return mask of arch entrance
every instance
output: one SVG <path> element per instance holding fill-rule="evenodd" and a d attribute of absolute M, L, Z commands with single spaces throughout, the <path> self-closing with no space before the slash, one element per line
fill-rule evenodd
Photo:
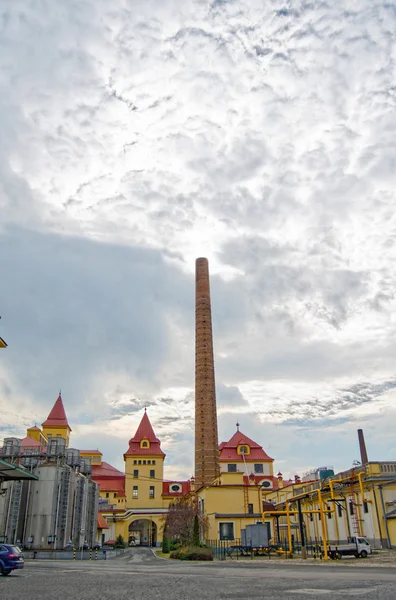
<path fill-rule="evenodd" d="M 132 545 L 141 546 L 156 546 L 157 540 L 157 526 L 155 522 L 150 519 L 138 519 L 131 522 L 128 529 L 128 544 L 134 546 Z"/>

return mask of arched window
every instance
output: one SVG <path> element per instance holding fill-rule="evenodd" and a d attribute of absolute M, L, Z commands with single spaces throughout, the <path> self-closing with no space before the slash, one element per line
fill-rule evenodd
<path fill-rule="evenodd" d="M 142 443 L 142 447 L 146 448 L 148 447 L 148 443 L 147 441 L 143 441 Z"/>
<path fill-rule="evenodd" d="M 240 453 L 243 454 L 247 454 L 249 451 L 247 446 L 244 445 L 240 447 Z"/>

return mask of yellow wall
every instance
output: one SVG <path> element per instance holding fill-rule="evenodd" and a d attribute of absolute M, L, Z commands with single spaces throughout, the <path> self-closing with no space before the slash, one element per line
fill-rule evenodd
<path fill-rule="evenodd" d="M 80 451 L 80 456 L 86 458 L 90 458 L 91 460 L 91 464 L 94 466 L 101 466 L 102 462 L 102 454 L 100 451 L 94 452 L 92 452 Z"/>
<path fill-rule="evenodd" d="M 66 426 L 43 426 L 43 433 L 46 437 L 48 440 L 48 436 L 53 436 L 51 437 L 55 438 L 59 435 L 61 437 L 66 440 L 66 447 L 70 446 L 69 445 L 70 433 L 70 429 L 69 427 L 65 425 Z"/>
<path fill-rule="evenodd" d="M 143 455 L 125 455 L 125 486 L 126 504 L 128 508 L 159 508 L 163 506 L 162 497 L 163 465 L 163 456 Z M 138 498 L 133 498 L 133 487 L 138 486 Z M 150 498 L 150 487 L 154 486 L 154 498 Z M 149 473 L 153 469 L 155 473 L 155 477 L 151 478 Z M 138 470 L 138 478 L 134 477 L 134 470 Z M 155 465 L 146 463 L 151 462 L 155 461 Z M 137 464 L 134 464 L 135 460 Z M 141 464 L 138 464 L 140 460 Z M 143 464 L 144 460 L 146 464 Z"/>
<path fill-rule="evenodd" d="M 32 427 L 27 429 L 27 436 L 32 438 L 39 442 L 42 446 L 47 444 L 47 439 L 43 434 L 43 432 L 38 428 Z"/>

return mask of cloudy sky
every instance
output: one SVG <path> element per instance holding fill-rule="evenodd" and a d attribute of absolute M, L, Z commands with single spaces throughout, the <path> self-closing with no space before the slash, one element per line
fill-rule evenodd
<path fill-rule="evenodd" d="M 359 457 L 356 430 L 363 427 L 370 460 L 396 459 L 396 376 L 396 192 L 396 5 L 377 0 L 340 1 L 242 0 L 2 0 L 0 8 L 0 334 L 10 345 L 0 355 L 0 437 L 23 436 L 26 426 L 44 421 L 61 388 L 76 447 L 101 448 L 107 460 L 122 469 L 122 456 L 146 406 L 167 457 L 169 478 L 189 476 L 193 473 L 194 304 L 194 265 L 197 255 L 210 260 L 220 439 L 230 439 L 238 419 L 242 431 L 262 444 L 284 474 L 293 475 L 326 463 L 345 470 Z"/>

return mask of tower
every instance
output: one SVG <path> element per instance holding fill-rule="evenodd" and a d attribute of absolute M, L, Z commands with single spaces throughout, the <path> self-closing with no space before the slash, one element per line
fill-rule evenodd
<path fill-rule="evenodd" d="M 195 478 L 197 486 L 204 484 L 210 484 L 219 474 L 218 434 L 215 386 L 214 360 L 209 275 L 208 259 L 199 257 L 196 261 L 196 306 L 195 375 Z"/>
<path fill-rule="evenodd" d="M 42 429 L 43 433 L 47 438 L 51 437 L 55 438 L 60 437 L 66 439 L 66 447 L 68 447 L 71 430 L 70 426 L 69 426 L 62 399 L 60 392 L 59 395 L 55 403 L 46 420 L 42 424 Z"/>
<path fill-rule="evenodd" d="M 155 434 L 145 408 L 142 419 L 135 434 L 129 441 L 129 445 L 128 449 L 124 455 L 125 467 L 125 491 L 127 508 L 157 508 L 162 507 L 162 497 L 163 467 L 165 455 L 161 448 L 160 441 Z"/>
<path fill-rule="evenodd" d="M 362 465 L 366 465 L 368 463 L 368 459 L 366 447 L 365 443 L 364 434 L 362 429 L 358 429 L 358 436 L 360 453 L 361 459 L 361 463 Z"/>

